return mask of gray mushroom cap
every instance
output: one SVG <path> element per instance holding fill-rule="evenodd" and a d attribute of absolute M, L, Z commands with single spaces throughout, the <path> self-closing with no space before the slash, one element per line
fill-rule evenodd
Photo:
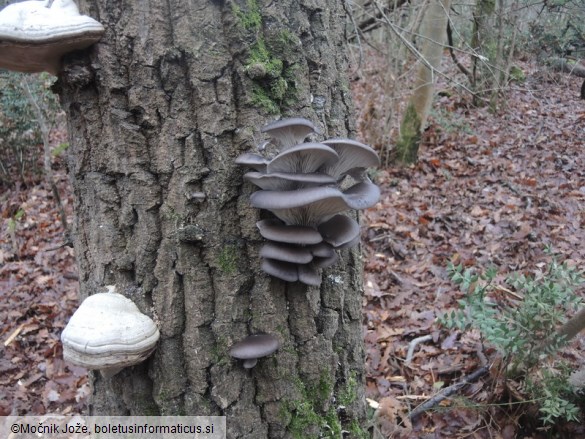
<path fill-rule="evenodd" d="M 283 280 L 287 282 L 295 282 L 299 280 L 298 273 L 297 264 L 271 259 L 263 258 L 261 264 L 261 269 L 266 273 L 279 279 Z"/>
<path fill-rule="evenodd" d="M 265 172 L 268 161 L 261 155 L 254 153 L 244 153 L 238 157 L 235 161 L 236 164 L 247 166 L 252 168 L 256 170 L 256 171 Z"/>
<path fill-rule="evenodd" d="M 330 266 L 336 263 L 338 259 L 338 256 L 336 252 L 333 252 L 333 254 L 329 256 L 325 257 L 315 257 L 312 262 L 313 266 L 317 268 L 325 268 Z"/>
<path fill-rule="evenodd" d="M 321 277 L 319 273 L 317 268 L 312 264 L 297 265 L 299 281 L 307 285 L 318 286 L 321 284 Z"/>
<path fill-rule="evenodd" d="M 318 230 L 323 237 L 324 241 L 330 244 L 335 248 L 339 248 L 355 240 L 360 234 L 360 228 L 358 223 L 351 218 L 344 215 L 336 215 L 318 226 Z"/>
<path fill-rule="evenodd" d="M 317 265 L 312 263 L 304 264 L 298 264 L 271 259 L 263 259 L 261 265 L 262 270 L 266 273 L 287 282 L 294 282 L 298 281 L 308 285 L 317 286 L 321 284 L 321 278 L 317 269 Z M 319 258 L 315 258 L 317 261 Z"/>
<path fill-rule="evenodd" d="M 322 243 L 310 246 L 310 251 L 314 257 L 312 261 L 313 266 L 317 268 L 324 268 L 334 264 L 338 258 L 337 254 L 331 245 L 323 241 Z"/>
<path fill-rule="evenodd" d="M 230 348 L 229 355 L 234 358 L 244 360 L 244 367 L 249 368 L 253 367 L 256 363 L 256 359 L 272 354 L 279 348 L 280 344 L 279 340 L 275 336 L 268 334 L 255 334 L 247 337 L 243 340 L 235 344 Z"/>
<path fill-rule="evenodd" d="M 301 226 L 288 226 L 282 223 L 281 221 L 273 219 L 266 219 L 256 223 L 260 233 L 263 237 L 271 241 L 296 244 L 303 244 L 307 245 L 312 244 L 317 244 L 323 241 L 321 234 L 315 229 L 311 227 Z"/>
<path fill-rule="evenodd" d="M 49 9 L 47 0 L 42 1 L 30 0 L 6 6 L 0 13 L 0 68 L 29 73 L 46 71 L 55 75 L 59 72 L 61 65 L 61 59 L 64 54 L 77 50 L 85 49 L 99 40 L 103 34 L 105 29 L 101 24 L 92 18 L 84 15 L 80 15 L 76 5 L 72 0 L 55 0 Z"/>
<path fill-rule="evenodd" d="M 321 243 L 309 246 L 309 248 L 313 256 L 322 258 L 325 257 L 331 257 L 334 253 L 335 255 L 335 251 L 333 248 L 330 244 L 325 242 L 321 242 Z"/>
<path fill-rule="evenodd" d="M 251 195 L 250 200 L 253 207 L 269 210 L 287 224 L 300 224 L 308 226 L 316 225 L 328 220 L 331 216 L 348 209 L 363 209 L 374 205 L 379 199 L 380 191 L 377 186 L 368 181 L 364 181 L 354 185 L 343 192 L 335 187 L 316 187 L 306 188 L 290 191 L 257 191 Z"/>
<path fill-rule="evenodd" d="M 264 190 L 292 190 L 304 187 L 318 186 L 323 185 L 334 184 L 336 179 L 326 174 L 320 173 L 306 173 L 300 174 L 277 172 L 269 174 L 254 171 L 244 174 L 244 178 Z"/>
<path fill-rule="evenodd" d="M 289 244 L 273 242 L 269 242 L 264 244 L 260 252 L 260 257 L 299 264 L 307 264 L 313 260 L 313 255 L 308 247 L 302 247 Z"/>
<path fill-rule="evenodd" d="M 344 175 L 350 170 L 356 168 L 366 168 L 380 165 L 380 160 L 377 153 L 369 146 L 354 140 L 346 139 L 330 139 L 322 142 L 335 150 L 339 156 L 339 161 L 328 165 L 322 171 L 337 178 Z"/>
<path fill-rule="evenodd" d="M 335 250 L 330 244 L 323 242 L 313 245 L 298 245 L 286 243 L 272 242 L 268 242 L 262 246 L 260 253 L 260 257 L 297 264 L 307 264 L 313 261 L 319 261 L 316 266 L 320 266 L 326 260 L 336 260 L 336 255 Z"/>
<path fill-rule="evenodd" d="M 265 133 L 275 139 L 285 148 L 291 147 L 304 141 L 309 134 L 315 133 L 319 133 L 318 128 L 309 120 L 302 118 L 288 118 L 275 121 L 264 126 L 261 130 L 261 132 Z"/>
<path fill-rule="evenodd" d="M 296 145 L 289 148 L 279 154 L 268 163 L 267 168 L 268 173 L 278 172 L 297 173 L 313 173 L 322 166 L 327 166 L 331 165 L 339 160 L 338 154 L 331 148 L 321 143 L 310 142 Z"/>

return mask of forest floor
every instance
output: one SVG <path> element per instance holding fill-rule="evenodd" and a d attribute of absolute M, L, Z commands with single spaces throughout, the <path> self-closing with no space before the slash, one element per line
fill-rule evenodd
<path fill-rule="evenodd" d="M 500 405 L 523 396 L 521 390 L 512 393 L 491 371 L 411 422 L 408 415 L 416 406 L 495 359 L 496 351 L 482 345 L 478 333 L 443 329 L 435 320 L 464 296 L 449 279 L 446 268 L 449 262 L 483 270 L 494 265 L 499 270 L 498 283 L 511 272 L 537 273 L 551 260 L 544 247 L 550 245 L 562 260 L 582 269 L 585 265 L 585 134 L 585 104 L 578 98 L 579 80 L 566 75 L 549 74 L 536 67 L 523 65 L 528 79 L 512 86 L 506 95 L 506 103 L 498 112 L 472 106 L 466 96 L 453 93 L 445 83 L 425 136 L 418 164 L 405 168 L 388 167 L 378 170 L 375 177 L 383 192 L 379 203 L 363 215 L 365 268 L 364 323 L 367 357 L 367 396 L 380 432 L 387 438 L 538 438 L 554 431 L 539 431 L 538 414 L 522 405 Z M 59 335 L 77 304 L 77 277 L 72 248 L 60 247 L 66 239 L 50 188 L 41 182 L 4 190 L 0 198 L 0 342 L 0 415 L 16 414 L 73 413 L 85 412 L 89 389 L 86 371 L 63 363 Z M 372 79 L 365 68 L 361 79 L 353 84 L 357 108 L 366 108 L 366 99 L 383 94 L 381 82 Z M 69 223 L 72 215 L 72 196 L 61 157 L 53 165 Z M 573 366 L 585 363 L 585 340 L 579 336 L 559 354 Z M 564 423 L 554 430 L 555 437 L 585 437 L 585 428 L 577 423 Z M 383 124 L 384 115 L 372 121 L 372 113 L 360 113 L 359 127 Z M 412 339 L 429 335 L 428 340 L 416 345 L 410 363 L 404 362 Z M 370 73 L 375 74 L 379 66 L 371 65 Z M 377 132 L 389 131 L 382 125 Z M 375 147 L 384 148 L 383 140 Z"/>
<path fill-rule="evenodd" d="M 378 172 L 376 179 L 383 192 L 380 202 L 364 214 L 365 289 L 364 320 L 367 355 L 367 394 L 385 438 L 488 438 L 585 437 L 585 428 L 577 423 L 561 423 L 557 429 L 540 429 L 539 414 L 522 400 L 528 399 L 515 381 L 503 382 L 493 361 L 498 356 L 494 349 L 483 345 L 478 332 L 443 329 L 435 320 L 448 310 L 456 309 L 463 294 L 449 279 L 447 268 L 449 262 L 482 272 L 493 266 L 499 271 L 495 283 L 506 287 L 500 297 L 491 297 L 498 306 L 512 306 L 504 278 L 515 271 L 529 276 L 539 274 L 552 259 L 544 250 L 549 245 L 562 261 L 583 270 L 585 263 L 585 105 L 578 97 L 582 79 L 548 72 L 543 68 L 521 64 L 528 78 L 522 83 L 513 83 L 506 95 L 505 105 L 495 113 L 487 107 L 473 107 L 468 96 L 454 94 L 451 86 L 439 81 L 440 98 L 434 105 L 417 164 L 406 168 L 389 167 Z M 371 99 L 384 94 L 385 83 L 368 78 L 368 68 L 354 87 L 355 105 L 363 110 L 358 121 L 364 137 L 381 149 L 386 145 L 371 138 L 371 132 L 385 132 L 374 125 L 387 122 L 386 115 L 367 110 Z M 409 414 L 419 405 L 485 365 L 492 365 L 489 373 L 449 397 L 412 423 Z M 560 356 L 573 367 L 585 364 L 585 337 L 580 336 L 563 349 Z M 428 336 L 425 342 L 415 344 L 410 363 L 405 361 L 413 338 Z M 373 63 L 369 68 L 375 72 L 383 71 L 383 65 Z M 585 289 L 577 292 L 585 298 Z"/>

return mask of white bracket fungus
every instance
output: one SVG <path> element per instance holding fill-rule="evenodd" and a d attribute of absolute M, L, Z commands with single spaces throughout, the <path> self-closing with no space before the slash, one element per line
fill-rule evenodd
<path fill-rule="evenodd" d="M 76 365 L 91 369 L 100 370 L 104 376 L 111 377 L 124 368 L 141 362 L 151 355 L 155 348 L 160 335 L 157 327 L 151 318 L 143 314 L 131 300 L 120 294 L 113 292 L 95 294 L 86 298 L 71 318 L 61 335 L 64 359 Z"/>
<path fill-rule="evenodd" d="M 61 70 L 61 58 L 67 53 L 86 48 L 99 41 L 104 32 L 104 27 L 97 21 L 90 17 L 80 14 L 76 4 L 71 0 L 54 0 L 51 5 L 50 0 L 30 0 L 8 5 L 0 13 L 0 68 L 29 73 L 46 71 L 55 75 Z"/>

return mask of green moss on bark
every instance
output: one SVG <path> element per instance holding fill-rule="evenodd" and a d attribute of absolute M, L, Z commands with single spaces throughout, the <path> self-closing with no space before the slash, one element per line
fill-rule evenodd
<path fill-rule="evenodd" d="M 252 103 L 270 114 L 279 114 L 282 106 L 289 106 L 296 100 L 295 75 L 296 68 L 294 64 L 290 64 L 283 60 L 288 59 L 291 46 L 295 43 L 295 37 L 289 30 L 283 30 L 277 33 L 268 41 L 262 31 L 263 22 L 260 8 L 256 0 L 248 0 L 246 13 L 236 5 L 232 6 L 232 11 L 243 28 L 254 33 L 255 43 L 250 47 L 244 65 L 244 70 L 253 83 L 250 91 Z"/>
<path fill-rule="evenodd" d="M 233 245 L 227 245 L 223 247 L 218 257 L 218 263 L 220 270 L 226 274 L 232 274 L 237 271 L 238 258 L 238 254 L 237 247 Z"/>
<path fill-rule="evenodd" d="M 399 164 L 403 164 L 405 165 L 415 163 L 417 160 L 418 152 L 421 140 L 421 121 L 413 104 L 409 104 L 401 124 L 400 131 L 400 136 L 396 145 L 395 152 L 395 161 Z"/>
<path fill-rule="evenodd" d="M 260 9 L 258 4 L 256 0 L 247 0 L 247 10 L 245 13 L 235 2 L 232 6 L 232 12 L 238 19 L 239 24 L 246 29 L 251 30 L 259 30 L 262 24 L 262 17 L 260 13 Z"/>
<path fill-rule="evenodd" d="M 313 434 L 317 435 L 322 438 L 336 439 L 342 437 L 343 425 L 335 406 L 330 405 L 328 409 L 323 409 L 333 400 L 334 384 L 329 374 L 324 372 L 321 376 L 319 382 L 314 385 L 307 385 L 298 379 L 296 381 L 296 387 L 301 397 L 296 400 L 288 402 L 284 405 L 281 415 L 284 421 L 288 423 L 288 430 L 294 439 L 303 439 Z M 348 403 L 355 401 L 357 397 L 357 382 L 355 375 L 351 375 L 346 385 L 339 390 L 339 403 L 343 406 L 341 399 Z M 367 432 L 361 428 L 358 422 L 354 420 L 345 420 L 348 424 L 345 429 L 349 431 L 357 438 L 367 437 Z"/>

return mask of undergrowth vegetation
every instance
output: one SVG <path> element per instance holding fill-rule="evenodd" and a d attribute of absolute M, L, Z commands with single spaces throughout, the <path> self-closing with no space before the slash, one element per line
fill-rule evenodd
<path fill-rule="evenodd" d="M 539 405 L 543 422 L 579 421 L 579 409 L 574 402 L 574 393 L 568 383 L 569 369 L 563 361 L 551 357 L 569 341 L 557 330 L 582 304 L 581 298 L 575 291 L 584 282 L 581 273 L 576 269 L 558 261 L 554 256 L 545 270 L 536 275 L 513 274 L 507 277 L 504 287 L 497 282 L 497 270 L 491 267 L 481 274 L 472 268 L 464 269 L 462 265 L 449 264 L 448 271 L 451 280 L 467 294 L 459 301 L 460 309 L 446 312 L 438 321 L 448 329 L 457 328 L 463 331 L 475 328 L 480 332 L 483 342 L 495 347 L 502 358 L 503 379 L 515 379 L 521 382 L 529 402 L 534 401 Z"/>
<path fill-rule="evenodd" d="M 28 183 L 38 179 L 42 172 L 41 158 L 43 154 L 41 129 L 34 110 L 33 105 L 38 105 L 49 124 L 53 125 L 58 115 L 59 109 L 57 98 L 50 90 L 53 79 L 49 74 L 28 75 L 0 70 L 0 184 L 9 185 L 17 182 L 22 183 Z M 31 102 L 25 91 L 26 86 L 29 90 L 31 96 L 35 99 L 35 103 Z"/>

